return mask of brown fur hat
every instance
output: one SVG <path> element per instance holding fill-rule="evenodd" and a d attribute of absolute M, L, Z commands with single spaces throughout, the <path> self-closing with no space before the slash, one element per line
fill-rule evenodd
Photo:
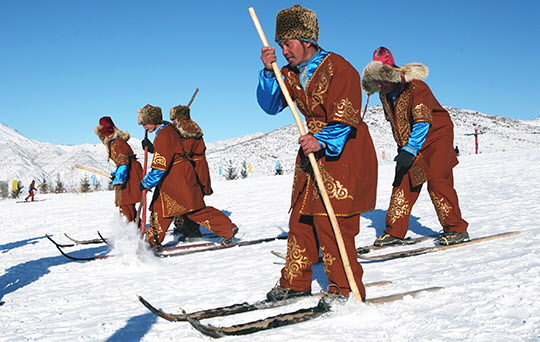
<path fill-rule="evenodd" d="M 172 121 L 175 119 L 182 120 L 180 119 L 185 118 L 190 119 L 190 108 L 187 106 L 179 105 L 172 108 L 171 107 L 170 114 L 170 120 Z"/>
<path fill-rule="evenodd" d="M 190 116 L 190 108 L 187 106 L 178 105 L 170 109 L 170 117 L 171 121 L 178 118 L 178 122 L 176 126 L 182 138 L 193 138 L 197 139 L 203 136 L 203 132 L 199 125 L 192 120 Z"/>
<path fill-rule="evenodd" d="M 315 12 L 309 9 L 303 7 L 298 4 L 290 8 L 279 11 L 276 16 L 276 24 L 275 41 L 279 44 L 284 39 L 297 39 L 303 41 L 309 42 L 316 45 L 319 37 L 319 27 L 317 17 Z"/>
<path fill-rule="evenodd" d="M 362 75 L 362 87 L 366 93 L 370 95 L 381 90 L 377 85 L 377 81 L 385 81 L 395 83 L 405 82 L 406 83 L 415 80 L 421 80 L 427 77 L 429 73 L 428 68 L 422 64 L 418 63 L 412 63 L 404 65 L 400 67 L 396 66 L 391 51 L 384 47 L 380 47 L 373 53 L 373 60 L 365 68 Z"/>
<path fill-rule="evenodd" d="M 160 107 L 155 107 L 148 104 L 146 106 L 141 109 L 137 109 L 138 117 L 138 124 L 140 125 L 144 125 L 149 124 L 156 125 L 161 124 L 162 120 L 162 112 Z"/>

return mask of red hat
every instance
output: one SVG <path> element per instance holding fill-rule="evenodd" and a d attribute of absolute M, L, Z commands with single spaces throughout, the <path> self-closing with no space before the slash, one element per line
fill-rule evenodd
<path fill-rule="evenodd" d="M 374 61 L 378 61 L 384 64 L 390 65 L 394 67 L 398 67 L 395 64 L 393 56 L 391 52 L 391 51 L 386 48 L 381 46 L 373 52 L 373 59 Z"/>
<path fill-rule="evenodd" d="M 109 116 L 104 116 L 106 117 L 102 117 L 99 121 L 99 124 L 103 127 L 101 131 L 102 133 L 105 137 L 109 136 L 114 133 L 114 129 L 117 129 L 114 124 L 112 120 Z"/>

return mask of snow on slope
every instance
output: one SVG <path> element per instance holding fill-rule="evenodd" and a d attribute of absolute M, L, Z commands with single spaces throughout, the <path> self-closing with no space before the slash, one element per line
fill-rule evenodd
<path fill-rule="evenodd" d="M 166 341 L 212 341 L 183 322 L 170 322 L 155 316 L 138 302 L 137 293 L 166 312 L 179 313 L 179 307 L 191 311 L 262 299 L 278 280 L 284 261 L 271 254 L 269 250 L 286 251 L 286 241 L 281 240 L 263 244 L 161 259 L 144 254 L 137 256 L 138 243 L 133 226 L 128 226 L 120 220 L 111 190 L 82 194 L 75 193 L 38 195 L 42 202 L 17 204 L 14 199 L 0 200 L 0 302 L 0 342 L 36 341 L 123 341 L 159 342 Z M 332 313 L 316 320 L 246 336 L 223 338 L 223 342 L 386 341 L 448 342 L 531 342 L 539 340 L 540 332 L 540 233 L 540 202 L 536 199 L 540 183 L 540 155 L 536 149 L 530 150 L 499 152 L 460 156 L 460 164 L 453 170 L 464 219 L 468 220 L 471 237 L 478 237 L 510 231 L 522 231 L 519 235 L 419 256 L 384 262 L 362 261 L 365 282 L 392 280 L 392 285 L 367 289 L 368 298 L 431 286 L 444 286 L 442 290 L 380 306 L 361 304 L 352 299 Z M 290 175 L 264 176 L 232 181 L 215 182 L 213 195 L 207 198 L 207 203 L 225 212 L 239 227 L 242 240 L 276 236 L 288 231 L 288 211 L 292 179 Z M 114 253 L 117 257 L 92 262 L 73 262 L 62 256 L 44 236 L 49 233 L 60 242 L 68 242 L 63 233 L 78 238 L 95 238 L 98 231 L 115 241 Z M 375 210 L 362 216 L 360 234 L 355 238 L 358 246 L 369 245 L 384 228 L 384 215 L 389 203 L 394 167 L 389 163 L 380 166 L 377 204 Z M 427 192 L 424 188 L 412 212 L 409 236 L 428 235 L 441 229 Z M 210 324 L 217 326 L 236 324 L 315 304 L 309 300 L 290 307 L 206 320 Z M 328 285 L 322 264 L 314 265 L 312 291 L 317 292 Z M 86 246 L 66 249 L 78 257 L 108 252 L 106 246 Z"/>
<path fill-rule="evenodd" d="M 59 177 L 65 184 L 72 187 L 80 185 L 82 178 L 91 176 L 89 172 L 74 168 L 73 165 L 78 164 L 105 172 L 112 172 L 115 165 L 108 161 L 105 149 L 101 143 L 70 146 L 45 143 L 26 138 L 7 126 L 0 124 L 0 154 L 5 158 L 0 165 L 0 181 L 21 180 L 26 187 L 33 179 L 37 179 L 38 183 L 45 179 L 53 186 Z M 256 133 L 245 136 L 207 144 L 207 158 L 213 180 L 217 181 L 225 179 L 219 172 L 225 170 L 231 161 L 238 172 L 242 169 L 242 162 L 252 166 L 253 173 L 249 177 L 274 175 L 276 162 L 280 162 L 283 170 L 287 173 L 293 172 L 299 134 L 295 123 L 267 133 Z M 454 139 L 462 155 L 475 154 L 475 137 L 466 134 L 474 133 L 475 128 L 484 133 L 478 136 L 481 154 L 502 151 L 514 151 L 537 148 L 540 144 L 540 127 L 537 120 L 524 121 L 483 114 L 470 110 L 464 110 L 446 107 L 450 113 L 455 126 Z M 380 164 L 391 163 L 396 153 L 396 148 L 389 124 L 384 118 L 381 105 L 368 108 L 365 119 L 370 130 L 377 152 Z M 141 162 L 144 154 L 139 139 L 132 137 L 129 142 Z M 100 176 L 101 185 L 108 183 L 107 179 Z M 286 110 L 279 115 L 291 115 Z"/>

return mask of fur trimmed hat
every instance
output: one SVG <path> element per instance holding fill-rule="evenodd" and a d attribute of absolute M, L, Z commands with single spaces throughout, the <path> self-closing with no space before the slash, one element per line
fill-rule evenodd
<path fill-rule="evenodd" d="M 395 83 L 406 83 L 415 80 L 421 80 L 427 77 L 429 73 L 428 68 L 422 64 L 418 63 L 414 63 L 406 64 L 400 67 L 396 66 L 391 51 L 384 47 L 380 47 L 373 53 L 373 61 L 368 64 L 363 71 L 362 76 L 362 87 L 365 92 L 370 95 L 381 90 L 380 89 L 377 84 L 378 81 L 385 81 Z"/>
<path fill-rule="evenodd" d="M 140 125 L 144 125 L 148 124 L 157 125 L 162 123 L 162 112 L 160 107 L 155 107 L 148 104 L 146 106 L 141 109 L 137 109 L 138 117 L 138 124 Z"/>
<path fill-rule="evenodd" d="M 170 120 L 172 121 L 175 119 L 182 120 L 180 119 L 185 118 L 190 119 L 190 108 L 187 106 L 179 105 L 172 108 L 171 107 L 170 114 Z"/>
<path fill-rule="evenodd" d="M 171 121 L 178 120 L 178 122 L 176 125 L 180 133 L 183 138 L 193 138 L 197 139 L 203 136 L 203 132 L 199 125 L 192 120 L 190 116 L 190 110 L 189 106 L 185 106 L 179 105 L 171 108 L 170 113 L 170 117 Z"/>
<path fill-rule="evenodd" d="M 108 150 L 110 141 L 111 141 L 119 137 L 126 141 L 130 140 L 130 134 L 127 132 L 120 131 L 114 124 L 112 120 L 109 116 L 105 116 L 100 119 L 98 125 L 94 129 L 94 131 L 99 138 Z"/>
<path fill-rule="evenodd" d="M 297 39 L 303 41 L 309 42 L 316 45 L 319 37 L 319 27 L 316 13 L 312 10 L 303 7 L 298 4 L 290 8 L 279 11 L 276 16 L 276 23 L 275 40 L 278 44 L 285 39 Z"/>

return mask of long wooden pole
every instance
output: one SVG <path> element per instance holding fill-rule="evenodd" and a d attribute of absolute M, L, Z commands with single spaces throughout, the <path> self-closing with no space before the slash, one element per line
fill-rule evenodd
<path fill-rule="evenodd" d="M 314 154 L 310 153 L 308 157 L 312 167 L 317 185 L 322 199 L 328 214 L 334 233 L 344 268 L 350 288 L 358 301 L 362 301 L 350 264 L 348 256 L 341 232 L 339 225 L 328 195 L 325 189 L 324 183 Z M 272 67 L 282 92 L 291 111 L 301 135 L 306 135 L 306 133 L 298 112 L 283 80 L 281 72 L 276 62 L 272 62 Z M 265 47 L 269 46 L 268 42 L 253 7 L 249 7 L 249 11 L 262 42 Z"/>
<path fill-rule="evenodd" d="M 196 90 L 193 95 L 190 101 L 187 106 L 188 107 L 191 105 L 193 101 L 199 90 L 197 87 Z"/>
<path fill-rule="evenodd" d="M 101 175 L 107 177 L 111 179 L 113 179 L 113 176 L 109 174 L 89 168 L 79 165 L 74 165 L 74 167 L 85 170 Z"/>
<path fill-rule="evenodd" d="M 142 198 L 140 206 L 142 205 L 142 220 L 140 226 L 140 231 L 143 235 L 144 234 L 146 229 L 146 222 L 147 218 L 146 215 L 147 199 L 147 195 L 146 197 L 147 191 L 143 189 L 142 194 Z M 145 146 L 144 165 L 143 173 L 143 177 L 145 176 L 147 171 L 148 155 L 148 146 Z M 146 140 L 148 136 L 148 132 L 145 128 L 145 138 Z"/>

